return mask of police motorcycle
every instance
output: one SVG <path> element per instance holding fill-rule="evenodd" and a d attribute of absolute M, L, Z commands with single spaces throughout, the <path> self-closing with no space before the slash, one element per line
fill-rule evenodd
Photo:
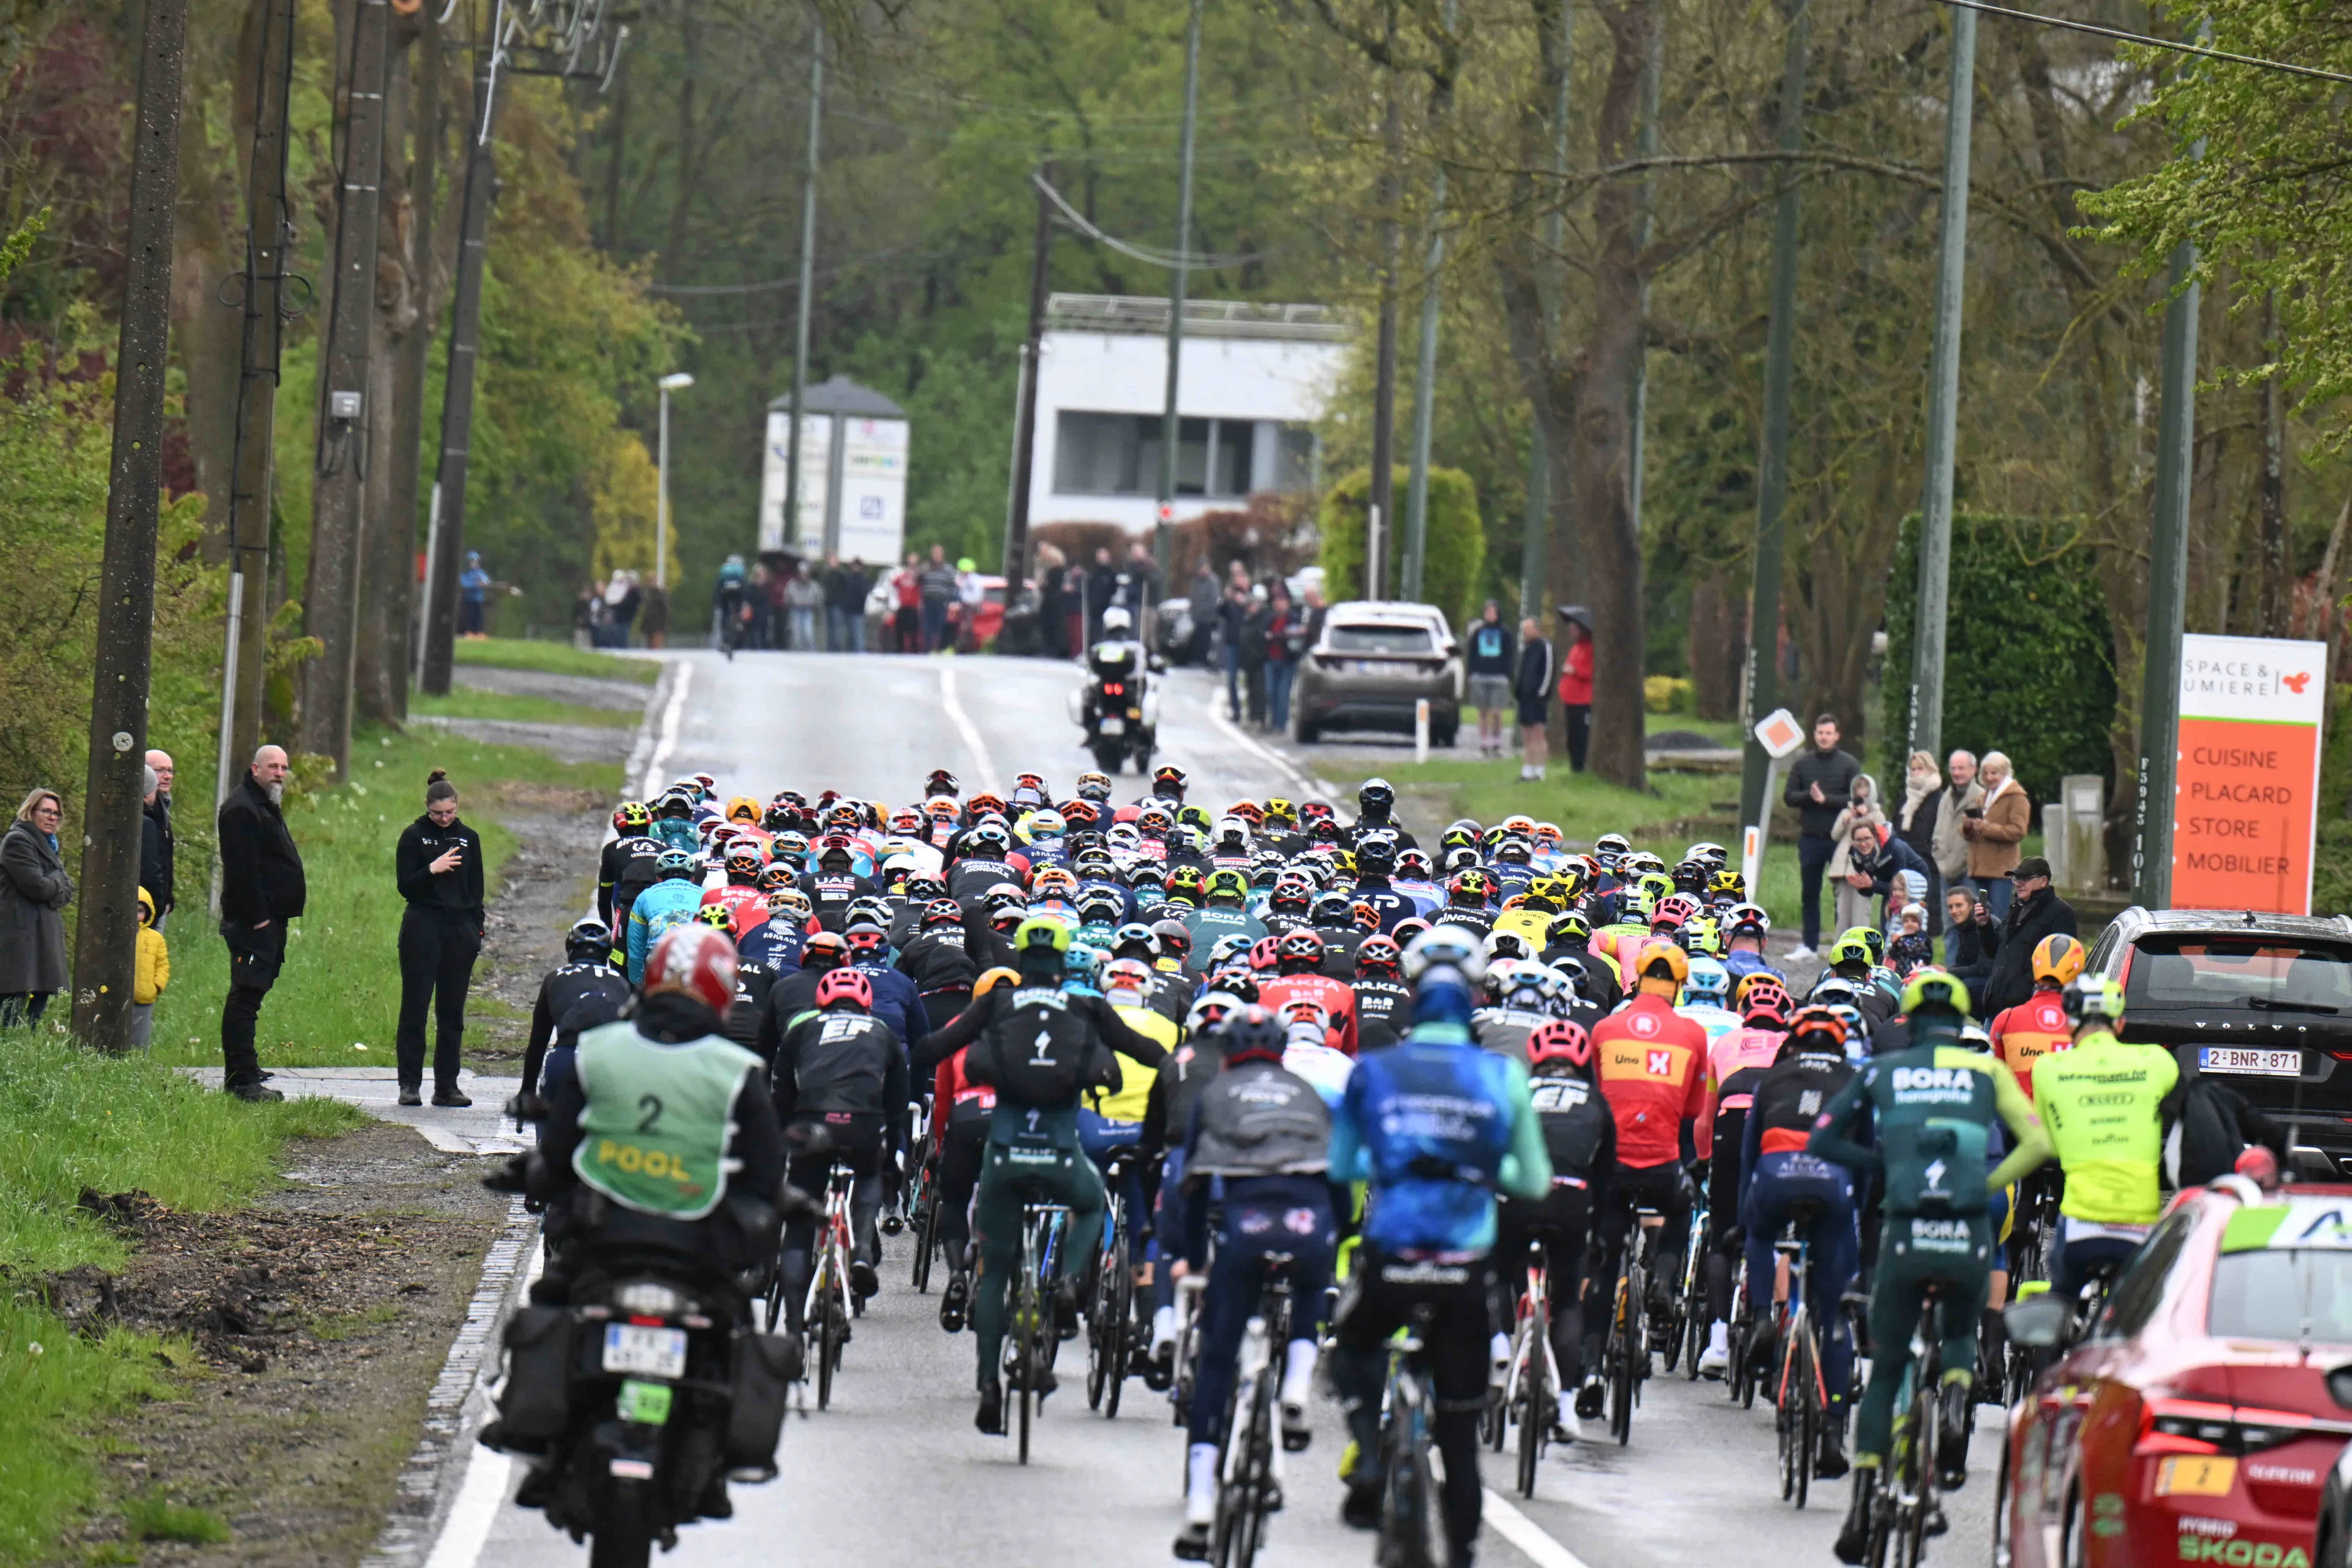
<path fill-rule="evenodd" d="M 1132 618 L 1125 608 L 1115 605 L 1103 612 L 1103 637 L 1087 649 L 1088 681 L 1069 692 L 1066 703 L 1069 718 L 1085 731 L 1085 742 L 1102 773 L 1116 774 L 1131 756 L 1138 774 L 1150 773 L 1160 702 L 1153 679 L 1165 666 L 1133 637 Z"/>

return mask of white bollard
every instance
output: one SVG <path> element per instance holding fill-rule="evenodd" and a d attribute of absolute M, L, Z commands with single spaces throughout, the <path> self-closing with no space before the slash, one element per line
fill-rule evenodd
<path fill-rule="evenodd" d="M 1425 763 L 1428 759 L 1430 742 L 1430 704 L 1426 698 L 1416 700 L 1415 725 L 1415 763 Z"/>

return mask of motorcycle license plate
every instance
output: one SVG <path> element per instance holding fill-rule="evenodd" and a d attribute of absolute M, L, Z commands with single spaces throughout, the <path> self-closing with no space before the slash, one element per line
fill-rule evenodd
<path fill-rule="evenodd" d="M 1113 717 L 1102 719 L 1099 725 L 1099 732 L 1106 734 L 1124 734 L 1127 723 L 1123 719 Z"/>
<path fill-rule="evenodd" d="M 615 1323 L 606 1325 L 602 1366 L 607 1373 L 639 1373 L 658 1377 L 677 1378 L 685 1374 L 688 1336 L 684 1330 Z"/>
<path fill-rule="evenodd" d="M 2264 1049 L 2228 1047 L 2205 1047 L 2199 1049 L 2200 1068 L 2203 1071 L 2258 1076 L 2300 1078 L 2303 1070 L 2302 1052 L 2295 1049 Z"/>

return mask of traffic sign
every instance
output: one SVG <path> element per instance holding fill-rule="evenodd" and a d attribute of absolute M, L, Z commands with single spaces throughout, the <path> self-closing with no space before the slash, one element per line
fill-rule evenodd
<path fill-rule="evenodd" d="M 1758 742 L 1774 761 L 1785 759 L 1796 750 L 1804 739 L 1804 729 L 1788 709 L 1781 707 L 1755 725 L 1754 733 Z"/>

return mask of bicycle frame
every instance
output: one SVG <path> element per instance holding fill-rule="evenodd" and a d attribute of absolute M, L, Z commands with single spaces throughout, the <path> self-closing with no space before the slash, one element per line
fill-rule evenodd
<path fill-rule="evenodd" d="M 846 1162 L 836 1161 L 830 1169 L 824 1200 L 824 1215 L 819 1226 L 815 1258 L 809 1289 L 803 1306 L 803 1323 L 814 1322 L 827 1288 L 836 1284 L 846 1289 L 848 1257 L 851 1249 L 850 1205 L 856 1178 Z"/>

